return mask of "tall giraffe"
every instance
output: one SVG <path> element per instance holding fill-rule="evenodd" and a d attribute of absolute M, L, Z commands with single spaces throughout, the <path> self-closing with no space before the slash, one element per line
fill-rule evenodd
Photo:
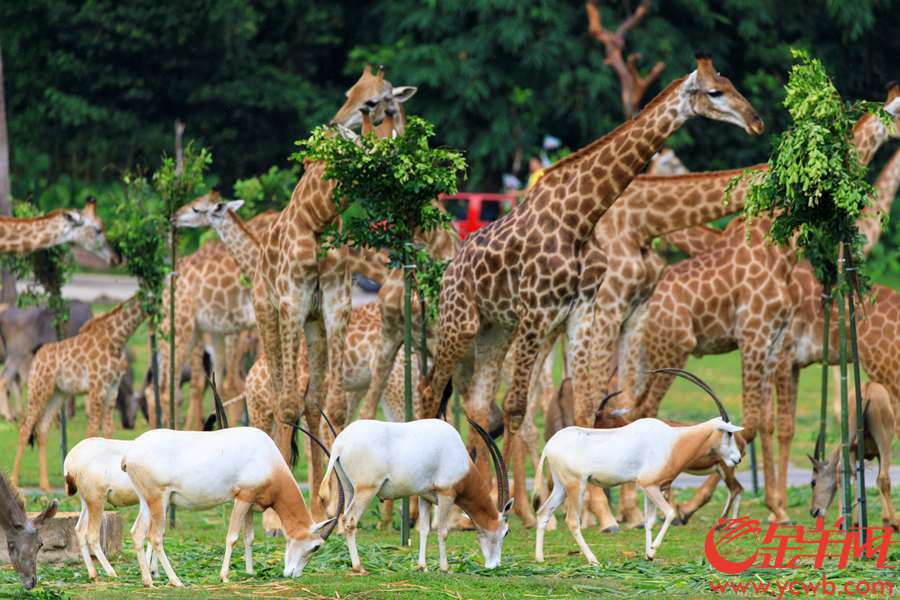
<path fill-rule="evenodd" d="M 175 345 L 175 365 L 179 370 L 205 335 L 209 335 L 213 349 L 213 364 L 217 381 L 226 381 L 232 377 L 225 378 L 227 337 L 255 327 L 255 317 L 251 291 L 241 278 L 242 267 L 231 252 L 219 242 L 204 245 L 199 251 L 182 259 L 178 264 L 179 284 L 176 288 L 175 309 L 176 332 Z M 203 414 L 202 405 L 204 382 L 200 380 L 198 385 L 192 380 L 189 407 L 185 427 L 190 430 L 201 430 Z M 276 213 L 262 213 L 246 224 L 247 229 L 258 234 L 264 231 L 276 218 Z M 168 373 L 170 354 L 168 343 L 162 343 L 159 352 L 159 373 Z M 160 388 L 160 399 L 164 423 L 168 422 L 169 387 L 163 384 Z M 161 331 L 168 331 L 168 293 L 164 293 L 163 298 Z M 151 424 L 155 426 L 155 409 L 148 410 Z M 241 407 L 235 407 L 229 417 L 234 421 Z M 225 391 L 228 398 L 239 391 L 228 387 Z M 214 192 L 200 198 L 218 198 L 218 194 Z"/>
<path fill-rule="evenodd" d="M 29 376 L 27 412 L 20 426 L 17 450 L 11 480 L 17 485 L 21 461 L 29 436 L 35 432 L 39 450 L 40 488 L 49 492 L 46 455 L 47 433 L 65 399 L 81 394 L 88 394 L 86 409 L 88 420 L 86 437 L 95 436 L 102 428 L 105 438 L 112 435 L 114 406 L 120 380 L 128 366 L 125 354 L 125 344 L 146 316 L 141 307 L 141 300 L 134 296 L 110 311 L 86 322 L 76 336 L 47 344 L 37 351 Z"/>
<path fill-rule="evenodd" d="M 97 255 L 109 264 L 119 259 L 106 240 L 104 224 L 96 212 L 96 200 L 91 197 L 86 200 L 85 206 L 82 210 L 68 209 L 58 209 L 42 216 L 31 218 L 20 218 L 0 216 L 0 253 L 26 253 L 71 242 Z"/>
<path fill-rule="evenodd" d="M 326 405 L 319 396 L 327 389 L 327 397 L 342 397 L 341 377 L 346 328 L 350 313 L 350 280 L 344 250 L 333 250 L 320 260 L 318 256 L 318 244 L 325 227 L 334 222 L 339 211 L 332 197 L 334 182 L 323 179 L 324 163 L 307 161 L 303 175 L 294 189 L 290 203 L 261 238 L 260 261 L 253 278 L 253 297 L 258 326 L 275 396 L 279 399 L 279 430 L 277 442 L 283 454 L 288 457 L 292 427 L 283 423 L 294 423 L 299 416 L 293 408 L 297 396 L 305 398 L 304 409 L 308 426 L 317 431 L 319 424 L 319 408 Z M 417 89 L 411 87 L 395 88 L 386 80 L 381 70 L 375 75 L 365 68 L 360 78 L 347 93 L 347 100 L 332 120 L 333 124 L 349 127 L 362 122 L 361 108 L 365 106 L 373 122 L 382 121 L 386 108 L 397 112 L 397 105 L 409 99 Z M 296 389 L 296 367 L 299 347 L 306 340 L 310 379 L 307 391 Z M 317 489 L 322 477 L 321 451 L 313 448 L 309 470 L 312 489 Z M 322 514 L 321 503 L 316 496 L 311 502 L 314 515 Z"/>
<path fill-rule="evenodd" d="M 768 219 L 758 219 L 747 232 L 741 219 L 731 223 L 714 247 L 705 253 L 667 268 L 641 313 L 629 326 L 639 332 L 628 335 L 641 350 L 627 354 L 641 364 L 624 366 L 620 371 L 629 374 L 623 389 L 639 407 L 638 416 L 653 416 L 673 379 L 666 374 L 646 375 L 649 370 L 661 367 L 682 366 L 689 355 L 717 354 L 740 348 L 742 361 L 744 438 L 752 441 L 760 424 L 767 505 L 778 522 L 788 521 L 774 470 L 774 450 L 772 446 L 774 423 L 770 399 L 771 380 L 787 330 L 796 312 L 796 294 L 791 277 L 796 263 L 794 253 L 775 248 L 764 241 L 769 224 Z M 855 125 L 853 141 L 862 162 L 868 164 L 877 148 L 889 136 L 889 129 L 874 116 L 865 116 Z"/>
<path fill-rule="evenodd" d="M 552 166 L 512 211 L 470 236 L 445 271 L 440 302 L 440 335 L 434 362 L 427 379 L 421 382 L 423 405 L 428 413 L 436 413 L 437 401 L 454 368 L 474 346 L 474 371 L 466 409 L 469 417 L 486 427 L 504 358 L 513 340 L 515 368 L 505 407 L 507 446 L 513 448 L 527 407 L 528 388 L 535 362 L 541 363 L 549 351 L 548 342 L 564 324 L 579 293 L 579 248 L 588 240 L 597 221 L 668 138 L 688 119 L 698 115 L 735 124 L 752 134 L 763 131 L 762 120 L 729 80 L 716 72 L 709 57 L 698 55 L 696 71 L 673 82 L 630 121 Z M 479 468 L 488 473 L 486 447 L 478 445 Z"/>

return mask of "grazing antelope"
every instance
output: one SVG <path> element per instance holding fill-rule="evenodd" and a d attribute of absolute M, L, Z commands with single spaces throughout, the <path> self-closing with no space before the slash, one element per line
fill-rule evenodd
<path fill-rule="evenodd" d="M 28 519 L 24 509 L 24 502 L 6 476 L 0 473 L 0 527 L 5 535 L 10 563 L 18 574 L 24 588 L 30 591 L 36 584 L 36 564 L 38 552 L 43 545 L 38 529 L 47 520 L 53 517 L 57 510 L 58 504 L 55 499 L 46 509 L 33 519 Z"/>
<path fill-rule="evenodd" d="M 721 514 L 722 519 L 731 512 L 731 518 L 737 518 L 743 488 L 736 476 L 734 466 L 728 466 L 718 455 L 704 455 L 686 467 L 685 472 L 695 475 L 707 475 L 713 472 L 717 472 L 726 485 L 729 493 Z M 595 416 L 594 429 L 610 429 L 622 427 L 630 423 L 625 416 L 631 411 L 631 407 L 615 408 L 606 413 L 607 402 L 622 392 L 618 391 L 607 395 L 601 402 Z M 676 515 L 675 524 L 686 524 L 692 515 L 709 500 L 719 480 L 712 477 L 705 482 L 690 503 L 675 505 Z M 741 436 L 736 436 L 735 440 L 742 456 L 745 454 L 746 443 Z M 663 418 L 664 423 L 674 427 L 684 427 L 688 424 Z M 667 497 L 669 497 L 668 490 L 664 488 Z"/>
<path fill-rule="evenodd" d="M 284 577 L 298 577 L 313 554 L 324 544 L 337 523 L 337 517 L 314 523 L 292 474 L 276 445 L 266 433 L 256 428 L 241 427 L 209 432 L 193 432 L 158 429 L 143 434 L 134 441 L 121 462 L 121 467 L 129 476 L 139 497 L 140 512 L 132 530 L 132 534 L 144 585 L 151 586 L 152 581 L 147 559 L 141 549 L 148 534 L 153 549 L 173 586 L 183 586 L 168 560 L 163 547 L 166 509 L 170 503 L 192 510 L 203 510 L 234 500 L 225 546 L 225 554 L 220 574 L 222 580 L 227 581 L 233 545 L 243 527 L 246 572 L 252 575 L 253 505 L 263 510 L 271 507 L 279 516 L 287 542 L 284 563 Z M 343 509 L 343 487 L 339 485 L 338 515 Z"/>
<path fill-rule="evenodd" d="M 124 455 L 133 442 L 93 437 L 81 441 L 67 454 L 63 466 L 66 494 L 71 496 L 77 493 L 81 501 L 81 512 L 75 527 L 75 533 L 88 574 L 92 580 L 98 577 L 91 558 L 92 551 L 109 577 L 118 576 L 104 554 L 100 542 L 100 532 L 104 505 L 107 501 L 115 507 L 131 506 L 139 503 L 139 498 L 127 474 L 123 472 L 121 466 Z"/>
<path fill-rule="evenodd" d="M 879 469 L 877 480 L 882 510 L 882 520 L 885 526 L 900 532 L 900 522 L 897 518 L 891 499 L 890 467 L 892 443 L 894 436 L 894 414 L 892 409 L 890 395 L 885 387 L 875 382 L 867 382 L 863 388 L 864 410 L 864 455 L 866 459 L 879 458 Z M 812 504 L 810 513 L 815 518 L 824 517 L 835 495 L 838 486 L 841 457 L 841 449 L 838 445 L 827 460 L 819 460 L 811 456 L 807 456 L 812 464 Z M 851 393 L 849 400 L 849 426 L 851 431 L 856 431 L 855 394 Z M 857 440 L 854 435 L 851 448 L 851 457 L 855 458 Z M 852 474 L 855 479 L 856 471 L 852 468 Z"/>
<path fill-rule="evenodd" d="M 358 419 L 336 436 L 319 494 L 324 506 L 329 502 L 330 488 L 327 478 L 334 468 L 337 477 L 351 490 L 348 505 L 342 521 L 354 571 L 364 573 L 359 557 L 356 542 L 357 526 L 372 498 L 389 499 L 418 496 L 418 524 L 420 540 L 417 568 L 426 570 L 425 553 L 429 530 L 428 503 L 435 504 L 441 572 L 449 570 L 445 545 L 451 509 L 454 503 L 467 514 L 475 525 L 478 541 L 485 559 L 485 568 L 495 568 L 500 564 L 503 540 L 508 531 L 508 513 L 512 506 L 504 462 L 501 453 L 487 432 L 470 420 L 470 426 L 486 443 L 495 467 L 498 487 L 497 506 L 492 505 L 489 483 L 475 466 L 457 430 L 447 422 L 437 419 L 423 419 L 410 422 L 394 423 Z"/>
<path fill-rule="evenodd" d="M 547 461 L 553 481 L 553 491 L 538 511 L 535 556 L 537 562 L 543 562 L 543 543 L 544 531 L 553 512 L 568 497 L 565 521 L 590 565 L 597 565 L 598 561 L 583 539 L 580 520 L 584 495 L 588 482 L 602 486 L 612 486 L 633 482 L 645 491 L 645 516 L 646 558 L 652 560 L 676 514 L 675 510 L 666 500 L 662 492 L 677 476 L 703 457 L 719 457 L 727 466 L 734 467 L 742 458 L 733 434 L 743 429 L 731 423 L 724 407 L 712 390 L 696 377 L 684 371 L 672 369 L 667 371 L 687 378 L 709 393 L 719 409 L 720 416 L 695 426 L 673 427 L 657 419 L 650 418 L 640 419 L 620 428 L 600 430 L 574 426 L 565 428 L 553 436 L 545 446 L 535 476 L 537 482 L 542 481 L 543 464 Z M 665 520 L 655 540 L 652 539 L 652 528 L 656 521 L 656 506 L 663 511 Z"/>

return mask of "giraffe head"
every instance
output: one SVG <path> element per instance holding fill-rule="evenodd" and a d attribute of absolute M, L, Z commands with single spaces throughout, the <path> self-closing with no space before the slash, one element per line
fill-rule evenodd
<path fill-rule="evenodd" d="M 64 242 L 73 242 L 84 249 L 97 255 L 109 264 L 118 263 L 119 255 L 112 249 L 105 236 L 105 226 L 96 211 L 96 201 L 95 197 L 89 197 L 86 201 L 85 207 L 80 210 L 63 209 L 62 214 L 66 222 L 64 233 Z"/>
<path fill-rule="evenodd" d="M 743 128 L 749 135 L 760 135 L 764 130 L 764 124 L 761 118 L 744 96 L 737 90 L 729 79 L 719 74 L 715 69 L 709 54 L 697 53 L 697 68 L 685 80 L 681 92 L 685 100 L 685 112 L 687 116 L 703 116 L 708 118 L 733 124 Z"/>
<path fill-rule="evenodd" d="M 384 71 L 382 66 L 375 72 L 367 65 L 356 83 L 345 93 L 346 101 L 331 120 L 331 125 L 341 125 L 348 128 L 356 128 L 361 126 L 363 112 L 367 113 L 372 123 L 380 122 L 387 115 L 396 115 L 400 113 L 400 104 L 410 99 L 416 92 L 418 88 L 411 86 L 405 86 L 395 87 L 388 81 L 384 79 Z"/>
<path fill-rule="evenodd" d="M 178 210 L 173 217 L 176 227 L 184 227 L 195 228 L 211 226 L 215 228 L 227 215 L 229 210 L 237 211 L 243 205 L 244 201 L 240 200 L 227 201 L 222 199 L 218 191 L 211 191 L 187 204 Z"/>

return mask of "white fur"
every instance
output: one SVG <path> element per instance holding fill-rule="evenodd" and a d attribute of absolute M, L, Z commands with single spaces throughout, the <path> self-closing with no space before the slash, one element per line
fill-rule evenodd
<path fill-rule="evenodd" d="M 193 432 L 159 429 L 150 431 L 137 438 L 122 460 L 121 466 L 131 480 L 140 499 L 141 511 L 133 529 L 135 547 L 140 548 L 149 527 L 150 541 L 172 584 L 181 585 L 164 552 L 162 538 L 165 522 L 165 511 L 169 504 L 194 510 L 204 509 L 235 501 L 226 542 L 226 551 L 220 576 L 227 581 L 231 550 L 243 526 L 245 539 L 245 561 L 248 573 L 253 573 L 251 550 L 253 531 L 251 505 L 235 498 L 243 490 L 273 490 L 273 482 L 293 480 L 290 470 L 272 439 L 258 428 L 240 427 L 210 432 Z M 287 506 L 281 509 L 303 517 L 312 525 L 294 537 L 285 532 L 287 539 L 284 576 L 299 576 L 312 554 L 324 541 L 318 534 L 327 522 L 312 524 L 299 490 L 295 489 L 281 498 Z M 151 584 L 146 562 L 139 551 L 138 556 L 145 585 Z"/>
<path fill-rule="evenodd" d="M 553 491 L 540 508 L 537 516 L 536 561 L 543 562 L 543 534 L 553 512 L 570 495 L 567 511 L 567 523 L 589 563 L 597 565 L 597 560 L 583 539 L 580 529 L 580 519 L 582 498 L 588 482 L 604 487 L 636 482 L 645 490 L 645 505 L 646 557 L 652 560 L 676 512 L 664 498 L 660 489 L 700 456 L 676 455 L 677 443 L 686 436 L 721 431 L 721 440 L 712 448 L 704 447 L 703 451 L 715 451 L 727 466 L 734 466 L 741 460 L 741 454 L 732 434 L 743 429 L 718 417 L 698 425 L 687 427 L 673 427 L 657 419 L 639 419 L 621 428 L 607 429 L 592 429 L 572 426 L 560 430 L 545 445 L 535 477 L 539 488 L 544 462 L 548 463 L 554 486 Z M 656 506 L 665 513 L 665 521 L 656 539 L 651 542 L 651 531 L 656 519 Z"/>
<path fill-rule="evenodd" d="M 453 488 L 475 468 L 456 429 L 446 422 L 436 419 L 424 419 L 405 423 L 394 423 L 371 420 L 358 420 L 352 423 L 335 438 L 320 494 L 327 495 L 329 475 L 339 458 L 341 462 L 336 474 L 353 490 L 343 521 L 353 569 L 362 570 L 355 542 L 356 525 L 373 497 L 389 499 L 418 495 L 420 540 L 419 567 L 425 569 L 425 546 L 429 529 L 426 500 L 437 505 L 437 523 L 441 570 L 448 570 L 445 545 L 450 507 L 457 499 Z M 507 532 L 506 515 L 508 508 L 498 515 L 499 527 L 491 531 L 475 523 L 479 542 L 482 548 L 487 568 L 497 567 L 500 562 L 503 538 Z"/>
<path fill-rule="evenodd" d="M 96 580 L 97 574 L 91 559 L 92 551 L 109 577 L 118 577 L 103 552 L 100 542 L 100 533 L 103 510 L 106 501 L 116 507 L 136 505 L 139 500 L 130 479 L 121 469 L 121 461 L 132 442 L 94 437 L 80 441 L 67 455 L 63 467 L 65 479 L 73 482 L 81 501 L 81 512 L 75 528 L 76 537 L 90 578 Z"/>

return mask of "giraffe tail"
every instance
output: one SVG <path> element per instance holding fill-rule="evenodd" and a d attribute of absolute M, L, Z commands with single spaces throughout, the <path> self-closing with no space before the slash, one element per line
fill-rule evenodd
<path fill-rule="evenodd" d="M 538 510 L 543 503 L 549 496 L 549 490 L 546 481 L 543 476 L 543 467 L 546 456 L 546 449 L 542 453 L 534 475 L 534 491 L 532 499 L 532 505 L 535 510 Z"/>

